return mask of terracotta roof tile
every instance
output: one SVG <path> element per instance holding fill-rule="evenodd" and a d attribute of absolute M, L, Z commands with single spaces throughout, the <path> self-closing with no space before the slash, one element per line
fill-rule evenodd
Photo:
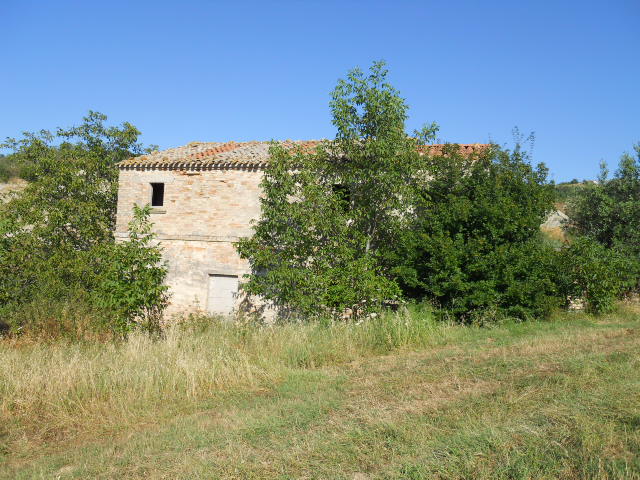
<path fill-rule="evenodd" d="M 250 142 L 193 142 L 183 146 L 130 158 L 118 164 L 121 169 L 134 168 L 154 169 L 159 168 L 183 169 L 202 168 L 263 168 L 268 161 L 271 142 L 258 141 Z M 312 151 L 322 140 L 306 140 L 302 141 L 286 140 L 280 143 L 286 147 L 300 147 L 306 151 Z M 461 144 L 460 147 L 465 154 L 477 153 L 489 147 L 487 144 Z M 443 154 L 445 145 L 429 145 L 420 150 L 437 155 Z"/>
<path fill-rule="evenodd" d="M 482 144 L 477 143 L 473 144 L 458 144 L 460 150 L 463 155 L 471 155 L 475 153 L 480 153 L 488 148 L 490 144 Z M 445 154 L 445 149 L 449 144 L 436 144 L 432 145 L 426 145 L 420 149 L 422 153 L 428 152 L 432 155 L 441 155 Z"/>

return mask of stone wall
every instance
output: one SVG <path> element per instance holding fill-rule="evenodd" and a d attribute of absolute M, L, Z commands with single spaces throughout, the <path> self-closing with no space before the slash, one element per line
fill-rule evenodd
<path fill-rule="evenodd" d="M 164 255 L 169 267 L 167 283 L 170 288 L 171 300 L 167 315 L 207 308 L 207 300 L 209 275 L 242 275 L 249 272 L 248 264 L 239 257 L 233 245 L 239 238 L 251 234 L 251 220 L 258 218 L 260 210 L 259 197 L 262 172 L 258 170 L 220 169 L 203 171 L 147 170 L 122 169 L 120 173 L 116 234 L 117 238 L 126 238 L 127 226 L 132 217 L 133 204 L 144 205 L 151 202 L 151 183 L 165 183 L 163 207 L 154 207 L 151 217 L 157 237 L 164 249 Z"/>

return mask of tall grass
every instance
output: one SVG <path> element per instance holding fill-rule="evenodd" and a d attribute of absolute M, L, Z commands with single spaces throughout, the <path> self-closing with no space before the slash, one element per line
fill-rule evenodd
<path fill-rule="evenodd" d="M 281 478 L 286 473 L 291 477 L 350 478 L 362 470 L 377 478 L 637 478 L 638 427 L 638 324 L 640 305 L 629 303 L 617 313 L 598 318 L 578 312 L 561 312 L 546 322 L 505 322 L 484 327 L 452 325 L 434 319 L 433 313 L 417 310 L 379 317 L 357 324 L 291 324 L 269 327 L 196 318 L 168 328 L 160 338 L 136 332 L 126 340 L 39 338 L 26 335 L 0 340 L 0 478 Z"/>
<path fill-rule="evenodd" d="M 50 342 L 62 339 L 73 341 L 105 341 L 112 340 L 120 336 L 113 326 L 115 322 L 112 313 L 105 310 L 99 310 L 88 302 L 86 297 L 83 293 L 78 293 L 62 300 L 51 299 L 46 296 L 18 305 L 12 305 L 8 308 L 0 309 L 0 333 L 21 336 L 23 340 L 42 342 Z"/>
<path fill-rule="evenodd" d="M 153 417 L 170 405 L 186 408 L 191 404 L 232 390 L 268 388 L 281 379 L 292 369 L 311 368 L 329 364 L 346 362 L 374 353 L 384 353 L 397 349 L 435 344 L 447 336 L 447 325 L 436 323 L 430 312 L 415 311 L 383 316 L 359 324 L 345 323 L 324 325 L 303 323 L 268 327 L 198 318 L 168 328 L 159 339 L 135 332 L 125 341 L 91 342 L 3 340 L 0 344 L 0 423 L 12 430 L 12 437 L 22 431 L 45 437 L 86 428 L 115 427 L 124 423 Z"/>

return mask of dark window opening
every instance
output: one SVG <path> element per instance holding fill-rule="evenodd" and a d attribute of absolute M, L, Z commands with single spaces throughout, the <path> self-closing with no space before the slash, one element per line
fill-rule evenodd
<path fill-rule="evenodd" d="M 151 183 L 152 191 L 152 196 L 151 205 L 154 207 L 159 207 L 163 206 L 164 200 L 164 183 Z"/>
<path fill-rule="evenodd" d="M 341 202 L 344 210 L 347 211 L 350 209 L 351 201 L 351 194 L 350 190 L 347 186 L 340 184 L 334 184 L 332 187 L 333 192 L 338 198 Z"/>

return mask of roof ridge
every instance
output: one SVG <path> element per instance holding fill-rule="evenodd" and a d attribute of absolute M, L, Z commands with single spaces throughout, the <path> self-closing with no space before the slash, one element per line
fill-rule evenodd
<path fill-rule="evenodd" d="M 259 141 L 237 142 L 233 141 L 225 142 L 191 142 L 185 145 L 171 148 L 161 151 L 156 151 L 127 159 L 118 163 L 119 168 L 140 167 L 156 167 L 187 168 L 188 166 L 205 167 L 220 166 L 225 168 L 242 167 L 265 167 L 269 158 L 269 149 L 273 141 Z M 305 149 L 312 149 L 324 140 L 289 140 L 274 140 L 286 146 L 298 145 Z M 471 153 L 486 149 L 490 144 L 472 143 L 474 144 L 457 144 L 465 151 Z M 441 154 L 446 145 L 455 145 L 451 143 L 426 145 L 419 150 L 427 149 Z"/>

